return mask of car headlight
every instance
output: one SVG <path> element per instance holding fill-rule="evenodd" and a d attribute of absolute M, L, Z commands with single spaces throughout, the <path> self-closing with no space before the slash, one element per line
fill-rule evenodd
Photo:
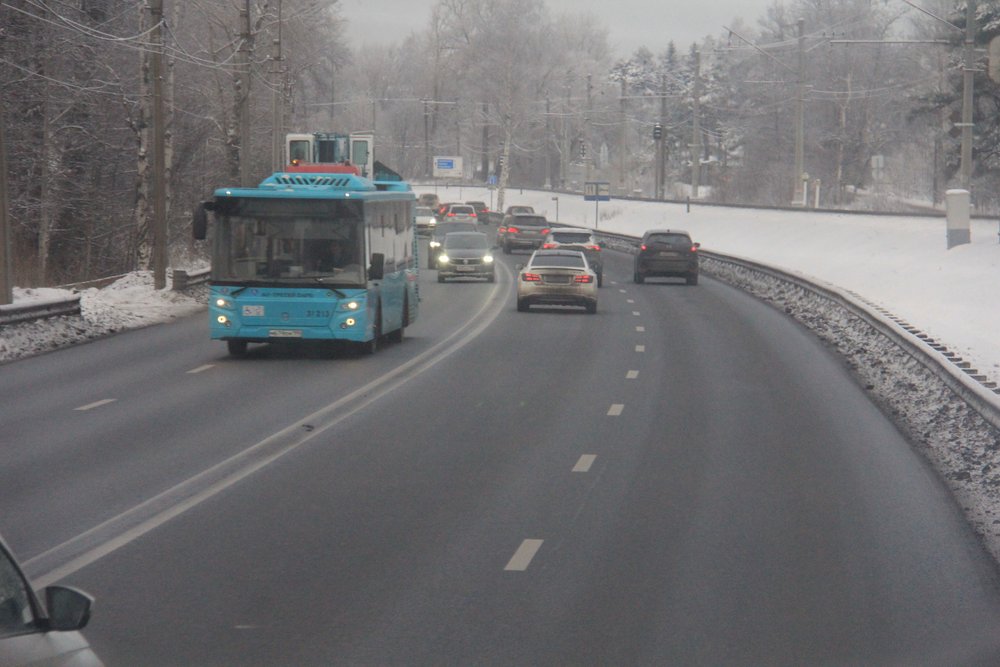
<path fill-rule="evenodd" d="M 483 258 L 484 263 L 491 263 L 495 260 L 494 259 L 492 255 L 486 254 Z"/>
<path fill-rule="evenodd" d="M 441 246 L 441 243 L 437 241 L 431 240 L 428 245 L 432 248 L 436 248 Z"/>
<path fill-rule="evenodd" d="M 447 263 L 451 260 L 449 258 L 446 254 L 442 253 L 438 256 L 438 259 L 439 263 Z"/>

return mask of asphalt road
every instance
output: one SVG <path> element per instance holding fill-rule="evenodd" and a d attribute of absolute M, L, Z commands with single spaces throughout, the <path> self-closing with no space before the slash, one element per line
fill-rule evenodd
<path fill-rule="evenodd" d="M 754 664 L 987 665 L 1000 663 L 1000 592 L 996 570 L 941 483 L 820 342 L 782 314 L 704 276 L 697 287 L 666 280 L 633 285 L 629 257 L 609 252 L 597 315 L 561 308 L 514 309 L 513 265 L 527 256 L 502 256 L 497 283 L 436 283 L 433 271 L 421 272 L 421 314 L 402 344 L 389 345 L 373 357 L 253 348 L 247 359 L 229 359 L 200 316 L 0 367 L 3 466 L 0 470 L 0 529 L 40 584 L 63 580 L 98 597 L 87 637 L 109 665 L 549 664 Z"/>

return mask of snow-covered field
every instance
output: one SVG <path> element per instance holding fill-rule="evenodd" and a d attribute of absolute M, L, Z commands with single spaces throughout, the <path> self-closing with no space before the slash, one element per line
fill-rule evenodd
<path fill-rule="evenodd" d="M 739 209 L 704 206 L 625 201 L 585 202 L 581 196 L 508 189 L 504 205 L 527 204 L 564 225 L 594 227 L 600 230 L 637 236 L 649 228 L 685 229 L 708 250 L 755 260 L 845 289 L 911 323 L 970 362 L 991 381 L 1000 382 L 1000 289 L 994 282 L 1000 274 L 1000 246 L 996 221 L 973 220 L 970 244 L 947 249 L 944 219 Z M 744 288 L 796 315 L 846 358 L 870 393 L 893 416 L 950 487 L 995 558 L 1000 559 L 1000 436 L 921 366 L 869 330 L 808 295 L 768 284 L 745 284 Z M 166 321 L 203 309 L 203 298 L 153 289 L 152 275 L 137 272 L 106 288 L 82 291 L 82 316 L 57 318 L 0 327 L 0 363 L 124 330 Z M 416 193 L 436 191 L 443 201 L 481 200 L 495 206 L 495 193 L 484 188 L 416 186 Z M 15 303 L 56 296 L 60 290 L 15 290 Z M 741 276 L 725 276 L 730 282 L 741 282 Z"/>

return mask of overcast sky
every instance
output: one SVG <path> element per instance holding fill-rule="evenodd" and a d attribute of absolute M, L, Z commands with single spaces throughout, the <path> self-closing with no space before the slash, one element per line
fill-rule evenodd
<path fill-rule="evenodd" d="M 646 46 L 658 54 L 671 39 L 683 51 L 707 35 L 720 35 L 723 25 L 730 25 L 734 17 L 742 17 L 746 25 L 756 28 L 757 20 L 774 0 L 704 0 L 697 2 L 674 0 L 544 0 L 551 14 L 572 13 L 588 13 L 594 15 L 609 30 L 609 41 L 616 55 L 627 56 L 640 46 Z M 431 8 L 437 0 L 339 0 L 341 15 L 349 21 L 349 31 L 353 36 L 352 47 L 364 42 L 371 44 L 399 41 L 410 33 L 426 29 Z"/>

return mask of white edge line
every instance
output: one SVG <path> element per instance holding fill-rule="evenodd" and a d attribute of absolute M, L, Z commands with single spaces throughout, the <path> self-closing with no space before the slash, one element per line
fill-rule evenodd
<path fill-rule="evenodd" d="M 119 399 L 103 399 L 80 407 L 74 408 L 74 411 L 87 411 L 115 402 Z"/>

